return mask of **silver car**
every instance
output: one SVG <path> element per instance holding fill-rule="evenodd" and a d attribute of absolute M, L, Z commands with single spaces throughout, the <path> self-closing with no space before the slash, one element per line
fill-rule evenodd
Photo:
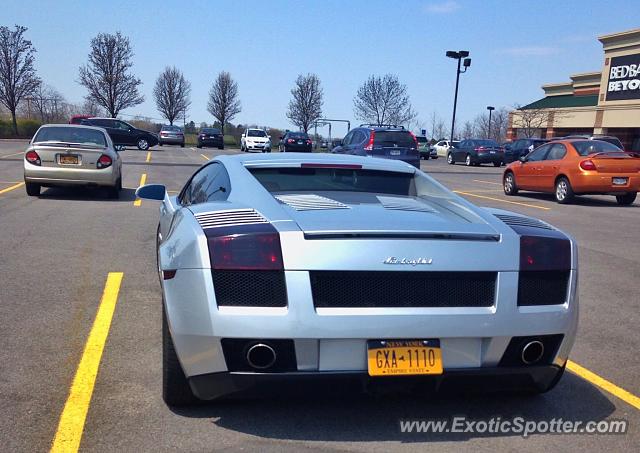
<path fill-rule="evenodd" d="M 40 127 L 32 139 L 25 153 L 24 160 L 24 177 L 27 194 L 31 196 L 39 196 L 41 187 L 62 186 L 89 186 L 104 187 L 108 189 L 110 198 L 118 198 L 122 187 L 122 161 L 107 132 L 101 128 L 81 125 L 51 124 Z"/>
<path fill-rule="evenodd" d="M 477 388 L 511 386 L 525 391 L 546 392 L 561 378 L 574 340 L 578 321 L 577 248 L 573 239 L 544 221 L 501 210 L 475 207 L 411 165 L 398 161 L 343 155 L 288 153 L 284 154 L 220 156 L 198 169 L 177 196 L 170 196 L 161 184 L 138 187 L 137 196 L 162 201 L 157 236 L 157 255 L 163 298 L 163 397 L 169 405 L 181 405 L 245 391 L 266 384 L 339 379 L 382 385 L 400 382 L 435 383 L 468 379 Z"/>
<path fill-rule="evenodd" d="M 158 145 L 163 147 L 163 144 L 170 144 L 179 145 L 184 148 L 185 144 L 185 137 L 183 131 L 180 127 L 172 125 L 164 125 L 161 129 L 158 136 Z"/>

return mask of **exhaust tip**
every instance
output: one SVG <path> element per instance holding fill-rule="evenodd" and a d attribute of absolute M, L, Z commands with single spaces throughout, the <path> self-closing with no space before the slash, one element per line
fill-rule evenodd
<path fill-rule="evenodd" d="M 263 343 L 258 343 L 251 346 L 246 353 L 246 358 L 247 362 L 252 368 L 260 370 L 270 368 L 276 362 L 276 351 L 270 346 Z"/>
<path fill-rule="evenodd" d="M 542 342 L 536 340 L 527 343 L 522 349 L 521 357 L 523 364 L 530 365 L 535 363 L 539 361 L 542 357 L 544 353 L 544 346 Z"/>

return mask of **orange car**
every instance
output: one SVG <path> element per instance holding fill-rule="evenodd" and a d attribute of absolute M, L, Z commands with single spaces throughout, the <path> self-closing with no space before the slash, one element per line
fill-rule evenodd
<path fill-rule="evenodd" d="M 525 157 L 508 165 L 503 174 L 503 188 L 506 195 L 515 195 L 521 190 L 554 193 L 557 203 L 570 203 L 575 195 L 599 194 L 614 195 L 619 205 L 629 205 L 634 202 L 640 187 L 640 155 L 624 152 L 614 145 L 603 141 L 583 139 L 553 141 L 538 147 Z"/>

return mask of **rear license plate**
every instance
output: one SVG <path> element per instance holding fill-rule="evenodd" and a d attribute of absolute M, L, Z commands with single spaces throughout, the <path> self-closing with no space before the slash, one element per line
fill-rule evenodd
<path fill-rule="evenodd" d="M 401 152 L 400 150 L 391 150 L 390 153 L 390 155 L 394 156 L 398 156 L 402 153 Z"/>
<path fill-rule="evenodd" d="M 626 185 L 628 181 L 628 178 L 618 177 L 614 177 L 612 180 L 612 184 L 615 185 Z"/>
<path fill-rule="evenodd" d="M 429 340 L 371 340 L 367 342 L 368 368 L 368 375 L 373 376 L 416 375 L 443 374 L 440 340 L 436 339 Z"/>
<path fill-rule="evenodd" d="M 493 150 L 492 151 L 491 149 L 490 154 L 494 154 L 497 152 Z"/>
<path fill-rule="evenodd" d="M 77 155 L 60 155 L 59 158 L 59 163 L 65 165 L 76 165 L 79 163 L 79 159 Z"/>
<path fill-rule="evenodd" d="M 304 143 L 302 141 L 298 141 L 297 144 L 301 145 Z"/>

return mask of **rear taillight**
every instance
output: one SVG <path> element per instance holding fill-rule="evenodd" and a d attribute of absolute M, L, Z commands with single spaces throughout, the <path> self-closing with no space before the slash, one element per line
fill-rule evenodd
<path fill-rule="evenodd" d="M 246 227 L 250 230 L 244 233 L 235 233 L 218 236 L 209 236 L 213 230 L 207 230 L 210 259 L 212 268 L 218 270 L 283 270 L 283 262 L 279 234 L 270 225 Z"/>
<path fill-rule="evenodd" d="M 30 150 L 25 155 L 25 159 L 31 164 L 40 166 L 41 165 L 41 161 L 40 157 L 37 153 L 36 151 Z"/>
<path fill-rule="evenodd" d="M 585 160 L 581 161 L 579 165 L 582 170 L 590 171 L 594 171 L 597 170 L 595 163 L 592 160 L 588 159 L 589 160 Z"/>
<path fill-rule="evenodd" d="M 308 139 L 307 138 L 306 142 L 309 146 L 310 145 L 312 144 L 312 140 Z"/>
<path fill-rule="evenodd" d="M 571 267 L 571 245 L 570 241 L 566 239 L 535 236 L 521 236 L 520 241 L 520 271 L 527 271 L 569 270 Z"/>
<path fill-rule="evenodd" d="M 409 132 L 413 139 L 414 140 L 415 148 L 418 149 L 418 143 L 417 138 L 413 132 L 409 131 Z"/>
<path fill-rule="evenodd" d="M 112 160 L 110 156 L 102 154 L 99 158 L 97 162 L 97 168 L 101 169 L 106 168 L 112 165 Z"/>
<path fill-rule="evenodd" d="M 485 151 L 485 147 L 481 146 L 480 147 L 476 147 L 475 150 L 477 152 L 481 151 Z"/>
<path fill-rule="evenodd" d="M 367 144 L 364 148 L 365 151 L 369 152 L 373 150 L 374 143 L 375 137 L 375 131 L 371 130 L 373 131 L 370 131 L 370 136 Z"/>
<path fill-rule="evenodd" d="M 293 143 L 296 141 L 293 139 L 287 139 L 287 143 Z"/>

